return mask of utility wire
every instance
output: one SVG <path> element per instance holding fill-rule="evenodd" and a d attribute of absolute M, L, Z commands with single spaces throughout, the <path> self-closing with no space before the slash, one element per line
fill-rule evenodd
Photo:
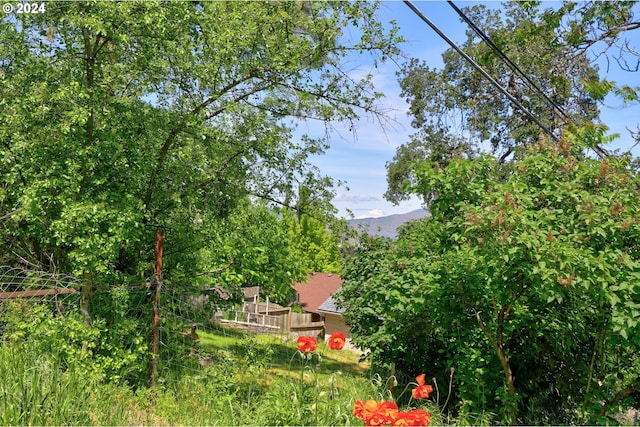
<path fill-rule="evenodd" d="M 521 110 L 556 142 L 559 141 L 558 137 L 525 107 L 492 77 L 465 52 L 450 39 L 432 22 L 418 9 L 414 6 L 410 0 L 404 0 L 404 3 L 419 17 L 427 24 L 444 40 L 466 60 L 479 72 L 486 78 L 504 95 L 515 105 Z"/>
<path fill-rule="evenodd" d="M 543 96 L 548 103 L 553 107 L 566 119 L 572 122 L 574 121 L 563 110 L 563 109 L 552 100 L 514 63 L 506 55 L 503 51 L 494 44 L 490 38 L 467 17 L 451 0 L 447 0 L 447 2 L 457 13 L 488 45 L 492 49 L 510 66 L 526 80 L 538 93 Z"/>
<path fill-rule="evenodd" d="M 545 94 L 516 64 L 499 48 L 495 45 L 489 37 L 466 16 L 451 0 L 447 0 L 447 2 L 457 13 L 489 46 L 493 50 L 510 66 L 518 73 L 561 115 L 570 122 L 575 125 L 575 121 L 558 105 Z M 608 152 L 597 144 L 594 150 L 599 156 L 604 157 L 608 156 Z"/>

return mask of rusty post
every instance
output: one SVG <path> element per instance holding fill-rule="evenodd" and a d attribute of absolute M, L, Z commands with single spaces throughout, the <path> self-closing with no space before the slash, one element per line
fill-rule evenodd
<path fill-rule="evenodd" d="M 155 290 L 153 302 L 153 309 L 152 332 L 150 347 L 151 353 L 149 367 L 149 383 L 150 387 L 155 386 L 157 374 L 157 364 L 159 353 L 160 327 L 160 297 L 162 281 L 162 269 L 163 233 L 161 229 L 157 229 L 156 234 L 155 255 L 156 259 L 155 266 Z"/>

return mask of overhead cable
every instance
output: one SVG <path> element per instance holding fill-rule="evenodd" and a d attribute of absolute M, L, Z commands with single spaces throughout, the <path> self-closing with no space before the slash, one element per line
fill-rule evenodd
<path fill-rule="evenodd" d="M 450 39 L 431 21 L 418 9 L 414 6 L 410 0 L 404 0 L 404 3 L 419 17 L 428 25 L 444 40 L 466 60 L 479 72 L 487 79 L 504 95 L 528 117 L 550 136 L 555 142 L 559 141 L 558 137 L 525 107 L 478 64 L 465 52 Z"/>
<path fill-rule="evenodd" d="M 501 49 L 496 46 L 488 36 L 467 17 L 465 13 L 458 8 L 451 0 L 447 0 L 447 2 L 457 13 L 489 46 L 493 50 L 510 66 L 518 73 L 558 112 L 566 119 L 570 122 L 575 125 L 575 121 L 556 103 L 548 97 L 546 93 L 527 76 Z M 593 148 L 599 156 L 604 157 L 608 156 L 609 154 L 606 150 L 598 145 Z"/>
<path fill-rule="evenodd" d="M 510 66 L 526 80 L 539 94 L 543 96 L 548 103 L 553 107 L 566 119 L 573 121 L 563 110 L 560 106 L 559 106 L 544 93 L 521 69 L 506 56 L 503 51 L 494 44 L 490 38 L 467 17 L 451 0 L 447 0 L 447 2 L 457 13 L 487 44 L 492 49 Z"/>

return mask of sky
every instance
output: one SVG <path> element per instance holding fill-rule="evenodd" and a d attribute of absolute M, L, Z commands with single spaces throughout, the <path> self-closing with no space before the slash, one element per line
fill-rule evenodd
<path fill-rule="evenodd" d="M 350 217 L 349 211 L 356 218 L 375 217 L 406 213 L 422 207 L 419 199 L 415 198 L 395 206 L 383 199 L 383 195 L 387 189 L 385 164 L 392 159 L 398 146 L 409 141 L 409 137 L 414 131 L 410 125 L 411 117 L 407 116 L 408 104 L 400 96 L 400 89 L 396 74 L 400 64 L 387 62 L 375 69 L 364 60 L 361 64 L 352 64 L 356 72 L 372 72 L 376 90 L 385 94 L 379 105 L 388 111 L 392 121 L 383 126 L 368 117 L 361 119 L 354 134 L 336 124 L 337 131 L 331 134 L 330 147 L 324 155 L 312 159 L 312 163 L 319 167 L 323 174 L 344 182 L 348 188 L 339 187 L 333 203 L 341 217 Z M 427 61 L 432 68 L 442 66 L 441 54 L 450 47 L 402 1 L 383 1 L 378 17 L 384 22 L 395 20 L 400 29 L 400 34 L 408 41 L 401 46 L 405 55 Z M 633 140 L 625 128 L 636 129 L 640 120 L 640 104 L 621 109 L 619 100 L 607 98 L 601 112 L 601 120 L 610 127 L 612 133 L 618 133 L 622 136 L 610 147 L 627 148 L 633 145 Z M 458 45 L 464 43 L 467 27 L 445 0 L 412 1 L 416 7 Z M 614 63 L 610 68 L 608 78 L 619 83 L 625 81 L 635 87 L 640 80 L 640 73 L 626 73 L 619 70 Z M 636 48 L 640 49 L 640 29 L 628 34 Z M 315 130 L 312 125 L 303 125 L 299 128 L 299 132 L 324 132 L 324 126 Z M 480 3 L 456 1 L 455 5 L 459 8 Z M 484 2 L 490 6 L 500 6 L 498 2 Z M 640 155 L 640 149 L 636 149 L 634 155 Z"/>

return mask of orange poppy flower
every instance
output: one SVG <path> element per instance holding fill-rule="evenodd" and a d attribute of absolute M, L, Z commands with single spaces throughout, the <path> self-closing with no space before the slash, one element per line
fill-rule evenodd
<path fill-rule="evenodd" d="M 428 426 L 430 422 L 430 416 L 429 412 L 422 410 L 417 409 L 407 412 L 400 412 L 397 417 L 393 425 L 396 426 Z"/>
<path fill-rule="evenodd" d="M 333 350 L 341 350 L 344 346 L 346 342 L 346 339 L 344 334 L 340 332 L 334 332 L 330 337 L 328 341 L 329 348 Z"/>
<path fill-rule="evenodd" d="M 297 346 L 300 351 L 305 353 L 309 353 L 314 351 L 316 347 L 317 343 L 316 339 L 312 337 L 308 336 L 299 336 L 297 340 Z"/>
<path fill-rule="evenodd" d="M 408 412 L 400 412 L 393 425 L 396 426 L 412 426 L 414 425 L 414 421 L 412 416 L 410 416 Z"/>
<path fill-rule="evenodd" d="M 364 421 L 367 426 L 392 426 L 398 414 L 398 405 L 391 401 L 377 402 L 373 400 L 369 400 L 365 402 L 356 399 L 353 412 L 354 416 Z"/>
<path fill-rule="evenodd" d="M 354 416 L 364 421 L 367 423 L 370 418 L 377 412 L 378 408 L 378 402 L 371 400 L 364 402 L 360 400 L 356 400 L 353 411 Z"/>
<path fill-rule="evenodd" d="M 430 385 L 425 385 L 424 379 L 426 374 L 422 374 L 418 376 L 417 375 L 416 380 L 419 386 L 412 390 L 412 395 L 414 399 L 424 399 L 428 398 L 433 391 L 433 387 Z"/>
<path fill-rule="evenodd" d="M 367 420 L 364 422 L 369 426 L 389 426 L 393 424 L 398 414 L 398 406 L 394 402 L 388 401 L 379 402 L 376 412 Z"/>

